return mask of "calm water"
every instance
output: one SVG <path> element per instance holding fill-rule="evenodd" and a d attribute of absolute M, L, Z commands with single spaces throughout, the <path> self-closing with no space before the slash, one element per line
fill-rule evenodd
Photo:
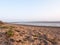
<path fill-rule="evenodd" d="M 60 27 L 60 23 L 16 23 L 14 24 L 19 24 L 30 25 L 42 26 L 56 26 Z"/>

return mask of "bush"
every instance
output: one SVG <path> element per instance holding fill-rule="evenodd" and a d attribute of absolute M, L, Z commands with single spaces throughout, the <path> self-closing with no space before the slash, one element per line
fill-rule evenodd
<path fill-rule="evenodd" d="M 13 37 L 13 32 L 14 31 L 10 30 L 6 32 L 7 36 L 11 37 L 12 35 Z"/>

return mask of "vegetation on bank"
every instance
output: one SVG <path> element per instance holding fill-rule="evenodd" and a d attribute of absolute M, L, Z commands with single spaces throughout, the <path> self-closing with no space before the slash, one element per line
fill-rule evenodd
<path fill-rule="evenodd" d="M 7 31 L 6 33 L 9 37 L 13 36 L 13 31 L 11 30 Z"/>
<path fill-rule="evenodd" d="M 14 34 L 12 30 L 13 26 L 10 26 L 8 31 L 6 32 L 7 36 L 11 37 L 11 36 L 15 35 Z"/>

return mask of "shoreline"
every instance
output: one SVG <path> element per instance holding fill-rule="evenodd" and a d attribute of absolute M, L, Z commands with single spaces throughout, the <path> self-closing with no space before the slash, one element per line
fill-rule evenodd
<path fill-rule="evenodd" d="M 23 24 L 19 24 L 7 23 L 8 24 L 16 25 L 19 26 L 23 26 L 34 27 L 45 27 L 50 28 L 48 27 L 53 28 L 60 28 L 60 26 L 45 26 L 33 25 Z"/>

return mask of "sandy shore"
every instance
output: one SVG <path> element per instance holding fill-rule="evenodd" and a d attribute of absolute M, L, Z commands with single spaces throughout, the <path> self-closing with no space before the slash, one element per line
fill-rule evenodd
<path fill-rule="evenodd" d="M 5 24 L 1 24 L 0 27 L 0 45 L 60 45 L 60 27 L 56 27 L 46 26 L 39 26 L 27 25 L 15 24 L 3 23 Z M 10 33 L 9 31 L 10 29 Z M 7 34 L 7 32 L 8 32 L 8 33 Z M 12 35 L 13 35 L 13 36 L 12 37 Z"/>

